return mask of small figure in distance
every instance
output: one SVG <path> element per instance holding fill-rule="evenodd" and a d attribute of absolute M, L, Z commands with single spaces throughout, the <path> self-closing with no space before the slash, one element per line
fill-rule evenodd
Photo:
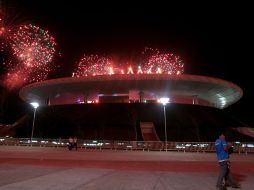
<path fill-rule="evenodd" d="M 73 148 L 75 148 L 77 152 L 77 137 L 75 136 L 73 140 Z"/>
<path fill-rule="evenodd" d="M 72 137 L 70 135 L 68 142 L 68 149 L 71 151 L 73 147 L 73 141 L 74 141 Z"/>

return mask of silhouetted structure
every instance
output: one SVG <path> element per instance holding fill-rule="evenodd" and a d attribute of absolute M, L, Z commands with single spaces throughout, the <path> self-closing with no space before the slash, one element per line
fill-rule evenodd
<path fill-rule="evenodd" d="M 123 103 L 121 104 L 83 104 L 69 105 L 47 106 L 39 107 L 37 111 L 36 126 L 34 137 L 53 138 L 67 138 L 71 135 L 76 136 L 80 139 L 113 140 L 136 140 L 143 141 L 140 125 L 140 122 L 144 121 L 153 123 L 159 139 L 164 142 L 164 129 L 163 106 L 157 103 L 143 103 L 129 104 Z M 214 108 L 195 105 L 168 104 L 166 109 L 168 141 L 213 141 L 217 138 L 218 131 L 224 130 L 227 136 L 229 141 L 233 140 L 246 141 L 253 141 L 253 138 L 241 134 L 232 128 L 242 127 L 243 124 L 233 119 L 222 110 Z M 30 133 L 26 136 L 25 131 L 31 132 L 30 131 L 31 126 L 24 125 L 29 129 L 19 128 L 16 135 L 17 137 L 28 137 Z M 134 116 L 129 116 L 132 111 L 135 110 Z"/>

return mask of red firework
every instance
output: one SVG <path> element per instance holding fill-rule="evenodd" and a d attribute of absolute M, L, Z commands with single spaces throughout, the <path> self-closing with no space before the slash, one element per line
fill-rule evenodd
<path fill-rule="evenodd" d="M 30 24 L 21 26 L 14 32 L 8 38 L 11 48 L 13 52 L 13 55 L 16 61 L 12 61 L 8 63 L 7 73 L 5 81 L 10 81 L 11 78 L 17 78 L 16 73 L 23 73 L 18 78 L 20 78 L 20 81 L 11 86 L 15 86 L 19 87 L 25 83 L 29 83 L 37 81 L 45 80 L 48 74 L 51 70 L 53 66 L 51 63 L 55 52 L 55 48 L 56 44 L 54 38 L 50 36 L 48 32 L 36 26 Z"/>
<path fill-rule="evenodd" d="M 74 77 L 90 76 L 101 75 L 114 74 L 114 73 L 111 60 L 110 59 L 105 57 L 101 57 L 97 55 L 85 55 L 84 53 L 84 55 L 82 58 L 79 62 L 77 67 L 74 71 L 72 75 Z"/>

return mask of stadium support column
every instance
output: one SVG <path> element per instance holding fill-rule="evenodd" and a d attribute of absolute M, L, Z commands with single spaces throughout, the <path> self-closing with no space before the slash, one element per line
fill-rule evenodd
<path fill-rule="evenodd" d="M 47 106 L 50 106 L 50 97 L 47 97 L 46 101 L 45 102 Z"/>
<path fill-rule="evenodd" d="M 143 91 L 139 91 L 139 102 L 142 103 L 144 102 L 144 92 Z"/>
<path fill-rule="evenodd" d="M 193 105 L 198 104 L 198 95 L 193 95 L 192 103 Z"/>
<path fill-rule="evenodd" d="M 84 92 L 83 95 L 83 102 L 86 103 L 88 102 L 89 92 Z"/>

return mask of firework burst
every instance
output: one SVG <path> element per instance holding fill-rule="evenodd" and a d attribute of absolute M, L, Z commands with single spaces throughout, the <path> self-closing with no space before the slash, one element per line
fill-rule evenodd
<path fill-rule="evenodd" d="M 13 10 L 3 5 L 3 4 L 0 0 L 0 38 L 4 38 L 7 39 L 16 28 L 16 27 L 18 24 L 20 19 L 19 18 L 16 10 Z"/>
<path fill-rule="evenodd" d="M 0 16 L 0 36 L 2 36 L 5 32 L 6 29 L 5 29 L 2 18 Z"/>
<path fill-rule="evenodd" d="M 182 61 L 179 56 L 176 56 L 172 53 L 162 53 L 157 49 L 145 48 L 140 57 L 139 64 L 134 62 L 122 64 L 120 63 L 111 64 L 113 63 L 112 59 L 109 59 L 105 57 L 100 57 L 97 55 L 84 55 L 78 64 L 77 68 L 75 70 L 72 74 L 72 77 L 91 76 L 102 75 L 125 74 L 161 74 L 178 75 L 184 73 L 184 65 Z"/>
<path fill-rule="evenodd" d="M 6 26 L 5 19 L 5 15 L 2 7 L 0 5 L 0 37 L 1 37 L 5 34 L 7 29 Z"/>
<path fill-rule="evenodd" d="M 144 57 L 142 66 L 144 73 L 149 74 L 151 73 L 164 74 L 176 75 L 181 74 L 184 72 L 184 64 L 180 57 L 175 55 L 172 53 L 161 53 L 158 49 L 146 48 L 145 49 L 142 53 L 142 54 Z"/>
<path fill-rule="evenodd" d="M 2 5 L 1 6 L 1 1 L 0 4 L 0 57 L 1 69 L 0 67 L 1 75 L 1 81 L 5 71 L 9 64 L 10 63 L 12 62 L 12 55 L 10 49 L 10 45 L 8 39 L 11 33 L 11 29 L 10 28 L 14 28 L 13 26 L 11 27 L 10 23 L 8 21 L 7 23 L 6 11 Z"/>
<path fill-rule="evenodd" d="M 8 37 L 11 32 L 10 28 L 11 28 L 6 22 L 5 13 L 4 9 L 1 6 L 1 1 L 0 3 L 0 52 L 4 52 L 7 51 L 8 47 Z M 2 56 L 1 57 L 2 59 Z"/>
<path fill-rule="evenodd" d="M 28 83 L 38 81 L 45 80 L 49 72 L 51 71 L 52 67 L 51 63 L 55 52 L 55 48 L 56 44 L 53 37 L 50 36 L 48 32 L 36 26 L 30 24 L 28 25 L 19 26 L 18 30 L 13 33 L 8 39 L 16 61 L 9 62 L 7 71 L 6 81 L 10 81 L 11 78 L 18 78 L 26 76 L 19 80 L 24 83 Z M 17 77 L 17 73 L 23 73 Z M 21 82 L 18 82 L 17 85 L 20 86 Z"/>
<path fill-rule="evenodd" d="M 90 76 L 101 75 L 114 74 L 114 69 L 113 71 L 112 63 L 110 59 L 105 57 L 101 57 L 97 55 L 85 55 L 84 53 L 84 55 L 80 61 L 79 60 L 77 68 L 74 71 L 72 75 L 74 77 Z"/>
<path fill-rule="evenodd" d="M 48 63 L 52 61 L 55 50 L 56 42 L 55 44 L 54 38 L 49 35 L 48 32 L 36 26 L 30 24 L 28 25 L 21 26 L 20 25 L 19 30 L 12 35 L 10 39 L 11 41 L 11 46 L 14 52 L 14 53 L 23 65 L 22 66 L 29 68 L 33 68 L 33 69 L 42 67 L 47 66 Z"/>

